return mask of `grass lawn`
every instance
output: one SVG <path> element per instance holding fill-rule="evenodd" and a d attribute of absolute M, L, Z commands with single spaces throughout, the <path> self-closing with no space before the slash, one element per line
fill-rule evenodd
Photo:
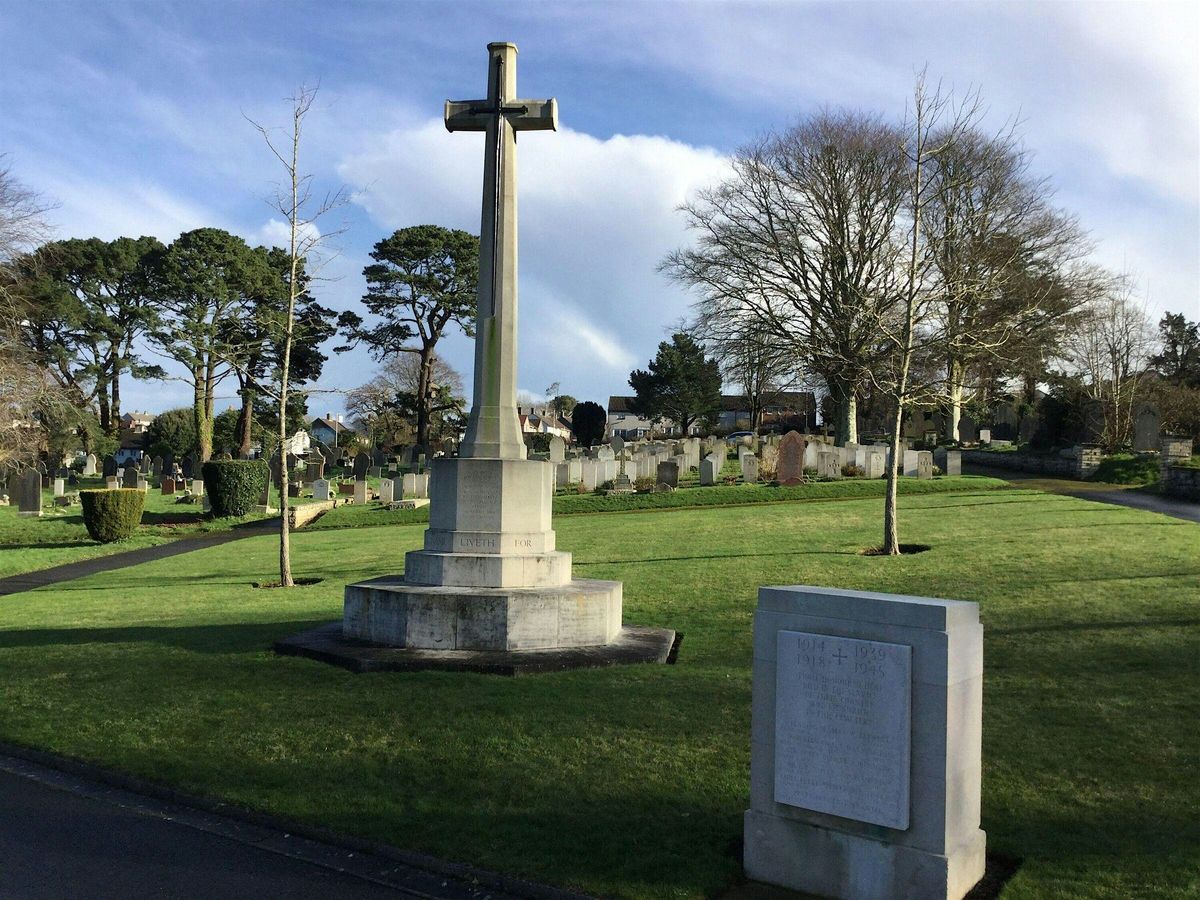
<path fill-rule="evenodd" d="M 80 506 L 58 507 L 51 505 L 52 491 L 43 490 L 43 517 L 20 517 L 15 504 L 0 508 L 0 577 L 39 570 L 59 565 L 165 543 L 186 535 L 232 528 L 263 518 L 259 516 L 220 520 L 206 519 L 201 503 L 183 504 L 177 502 L 181 495 L 165 496 L 157 489 L 147 490 L 142 522 L 137 533 L 128 540 L 106 544 L 97 543 L 87 533 Z M 104 487 L 104 478 L 81 478 L 79 486 L 68 489 L 68 493 Z"/>
<path fill-rule="evenodd" d="M 1200 530 L 1193 524 L 1130 509 L 1025 490 L 903 496 L 902 540 L 933 545 L 928 553 L 896 558 L 862 557 L 857 550 L 879 542 L 881 505 L 877 498 L 563 517 L 556 523 L 560 547 L 574 552 L 577 576 L 623 580 L 626 623 L 671 626 L 685 633 L 678 664 L 511 678 L 441 673 L 354 675 L 319 663 L 271 654 L 272 640 L 339 617 L 344 583 L 398 570 L 405 550 L 420 546 L 423 525 L 302 532 L 293 537 L 296 574 L 326 581 L 286 592 L 254 590 L 249 582 L 272 576 L 276 550 L 269 536 L 144 565 L 6 598 L 0 605 L 0 738 L 80 757 L 192 791 L 430 853 L 593 892 L 626 897 L 697 897 L 714 894 L 738 877 L 737 843 L 748 798 L 751 623 L 758 585 L 804 583 L 978 600 L 986 627 L 983 813 L 990 848 L 1025 860 L 1005 897 L 1185 897 L 1200 892 L 1200 743 L 1195 739 L 1200 700 Z"/>

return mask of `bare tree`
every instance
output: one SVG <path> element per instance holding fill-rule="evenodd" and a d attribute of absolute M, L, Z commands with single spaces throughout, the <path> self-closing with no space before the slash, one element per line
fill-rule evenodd
<path fill-rule="evenodd" d="M 712 337 L 744 331 L 750 321 L 794 356 L 797 368 L 804 366 L 821 376 L 838 406 L 838 442 L 857 440 L 856 397 L 881 355 L 878 322 L 889 319 L 899 299 L 895 286 L 902 247 L 894 238 L 905 194 L 905 163 L 897 130 L 877 117 L 855 112 L 823 112 L 785 132 L 771 135 L 735 153 L 732 177 L 683 207 L 690 228 L 699 234 L 694 248 L 674 252 L 662 263 L 665 272 L 700 293 L 697 310 L 703 331 Z"/>
<path fill-rule="evenodd" d="M 376 445 L 415 440 L 417 434 L 418 398 L 422 389 L 427 391 L 430 398 L 428 428 L 432 440 L 443 441 L 457 430 L 457 420 L 464 410 L 463 382 L 460 374 L 441 357 L 434 353 L 423 385 L 422 380 L 423 361 L 415 354 L 402 354 L 389 357 L 372 380 L 348 392 L 346 399 L 346 410 Z"/>
<path fill-rule="evenodd" d="M 1102 442 L 1110 451 L 1132 444 L 1135 405 L 1157 344 L 1151 319 L 1143 302 L 1136 298 L 1131 279 L 1127 276 L 1110 278 L 1106 290 L 1090 301 L 1077 325 L 1068 336 L 1064 353 L 1067 362 L 1081 378 L 1087 395 L 1100 406 L 1103 421 Z"/>
<path fill-rule="evenodd" d="M 1036 345 L 1055 344 L 1072 312 L 1083 302 L 1083 292 L 1077 289 L 1078 261 L 1091 249 L 1075 218 L 1053 208 L 1050 181 L 1030 175 L 1030 153 L 1020 145 L 1013 126 L 989 136 L 972 124 L 956 135 L 932 137 L 941 149 L 930 160 L 927 182 L 929 195 L 923 206 L 921 228 L 931 252 L 939 351 L 945 368 L 945 397 L 948 409 L 947 440 L 956 441 L 966 387 L 973 367 L 992 369 L 1012 367 Z"/>
<path fill-rule="evenodd" d="M 762 426 L 764 411 L 784 393 L 796 389 L 802 381 L 801 362 L 792 349 L 767 330 L 757 318 L 748 318 L 739 328 L 726 321 L 706 335 L 703 321 L 688 330 L 704 343 L 708 351 L 719 362 L 725 382 L 739 385 L 744 393 L 750 415 L 750 428 L 757 433 Z"/>
<path fill-rule="evenodd" d="M 302 273 L 306 266 L 310 275 L 321 267 L 322 261 L 315 261 L 334 232 L 321 233 L 316 224 L 323 216 L 344 203 L 344 193 L 340 190 L 315 201 L 312 194 L 313 175 L 302 172 L 300 164 L 300 151 L 305 120 L 316 98 L 318 88 L 302 86 L 290 100 L 292 122 L 281 138 L 275 137 L 271 129 L 249 119 L 286 173 L 286 178 L 275 199 L 275 207 L 285 218 L 289 231 L 286 311 L 280 320 L 271 324 L 281 340 L 277 388 L 279 437 L 277 449 L 281 463 L 288 457 L 284 443 L 286 439 L 290 368 L 296 327 L 296 306 L 307 285 Z M 280 585 L 285 588 L 294 585 L 291 569 L 287 478 L 281 476 L 279 485 L 280 529 Z"/>

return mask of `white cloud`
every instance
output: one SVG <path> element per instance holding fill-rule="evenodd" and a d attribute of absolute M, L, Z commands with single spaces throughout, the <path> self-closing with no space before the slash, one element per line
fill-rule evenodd
<path fill-rule="evenodd" d="M 520 259 L 520 368 L 522 380 L 534 383 L 561 381 L 564 390 L 584 400 L 622 389 L 630 369 L 650 358 L 667 327 L 687 313 L 689 298 L 655 270 L 664 255 L 689 240 L 677 208 L 691 193 L 727 174 L 727 159 L 715 151 L 656 136 L 618 135 L 603 140 L 567 128 L 557 133 L 521 135 L 519 153 Z M 376 138 L 365 150 L 347 157 L 339 167 L 340 176 L 356 190 L 352 197 L 384 231 L 429 221 L 478 233 L 482 178 L 483 142 L 479 135 L 447 133 L 440 120 L 413 123 Z M 471 371 L 469 357 L 450 360 L 463 371 Z"/>
<path fill-rule="evenodd" d="M 277 247 L 285 250 L 289 248 L 291 235 L 288 222 L 278 218 L 272 218 L 250 236 L 250 243 L 271 247 Z M 315 224 L 309 223 L 301 226 L 297 237 L 298 243 L 302 248 L 306 244 L 310 246 L 320 239 L 320 230 Z"/>
<path fill-rule="evenodd" d="M 40 177 L 35 173 L 29 180 L 50 200 L 59 204 L 49 216 L 60 237 L 96 237 L 111 239 L 122 236 L 153 236 L 167 244 L 184 231 L 216 224 L 220 219 L 214 212 L 155 183 L 133 180 L 115 186 L 80 177 L 52 175 Z"/>

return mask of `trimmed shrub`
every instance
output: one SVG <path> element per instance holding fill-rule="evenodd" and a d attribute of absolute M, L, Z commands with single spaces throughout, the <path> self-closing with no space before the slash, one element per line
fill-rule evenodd
<path fill-rule="evenodd" d="M 204 490 L 208 497 L 214 517 L 238 517 L 248 515 L 258 503 L 269 477 L 268 464 L 262 460 L 210 460 L 201 466 Z"/>
<path fill-rule="evenodd" d="M 85 490 L 80 492 L 84 524 L 90 536 L 99 543 L 109 543 L 126 539 L 133 535 L 140 523 L 145 501 L 145 492 L 134 488 L 117 488 L 119 489 Z"/>
<path fill-rule="evenodd" d="M 866 476 L 865 469 L 855 464 L 843 464 L 841 467 L 841 473 L 843 477 L 850 478 L 861 478 Z"/>

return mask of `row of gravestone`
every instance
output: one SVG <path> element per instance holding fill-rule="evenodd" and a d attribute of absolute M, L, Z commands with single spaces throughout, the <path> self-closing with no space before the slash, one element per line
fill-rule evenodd
<path fill-rule="evenodd" d="M 381 478 L 377 499 L 384 503 L 389 503 L 405 499 L 428 499 L 430 475 L 426 473 L 407 473 L 396 479 Z M 314 499 L 318 501 L 326 501 L 334 499 L 336 493 L 354 497 L 355 503 L 365 503 L 371 497 L 366 479 L 356 479 L 351 482 L 337 483 L 321 478 L 314 481 L 312 486 Z"/>

